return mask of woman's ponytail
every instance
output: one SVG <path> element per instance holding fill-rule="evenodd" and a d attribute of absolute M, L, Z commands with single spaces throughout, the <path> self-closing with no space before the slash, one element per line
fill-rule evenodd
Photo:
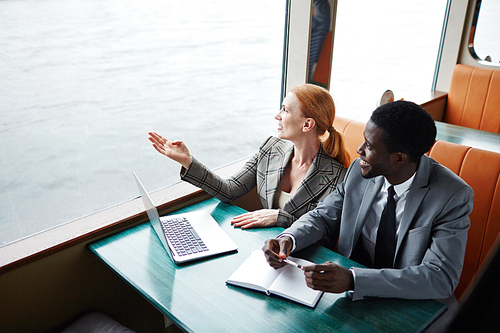
<path fill-rule="evenodd" d="M 322 144 L 323 150 L 330 156 L 334 158 L 345 167 L 349 167 L 350 161 L 349 155 L 345 147 L 344 139 L 342 134 L 338 132 L 335 128 L 331 127 L 327 130 L 329 134 L 325 141 Z"/>

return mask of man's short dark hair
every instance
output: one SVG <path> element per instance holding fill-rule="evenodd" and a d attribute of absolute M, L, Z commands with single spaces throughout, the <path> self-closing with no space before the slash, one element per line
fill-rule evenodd
<path fill-rule="evenodd" d="M 386 135 L 384 140 L 389 152 L 401 152 L 409 154 L 410 158 L 413 162 L 417 163 L 422 155 L 429 151 L 435 141 L 436 135 L 436 128 L 433 118 L 423 108 L 413 102 L 403 101 L 395 101 L 383 105 L 377 108 L 373 113 L 370 119 L 376 126 L 384 130 Z"/>

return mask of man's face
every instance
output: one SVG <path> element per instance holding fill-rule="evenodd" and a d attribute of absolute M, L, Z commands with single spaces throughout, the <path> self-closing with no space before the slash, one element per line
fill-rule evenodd
<path fill-rule="evenodd" d="M 364 178 L 370 178 L 382 175 L 386 177 L 390 176 L 393 171 L 394 166 L 391 162 L 391 155 L 388 151 L 384 140 L 385 134 L 384 130 L 378 127 L 370 120 L 365 127 L 364 133 L 365 141 L 357 148 L 357 152 L 360 156 L 360 161 L 361 173 Z"/>

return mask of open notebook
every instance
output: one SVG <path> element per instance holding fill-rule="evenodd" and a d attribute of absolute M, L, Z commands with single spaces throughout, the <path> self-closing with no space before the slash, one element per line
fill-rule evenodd
<path fill-rule="evenodd" d="M 134 171 L 135 179 L 141 195 L 142 200 L 151 223 L 154 230 L 161 242 L 173 261 L 177 264 L 229 252 L 236 251 L 238 247 L 227 234 L 207 211 L 198 211 L 180 214 L 164 216 L 160 217 L 157 210 L 151 198 Z"/>
<path fill-rule="evenodd" d="M 268 295 L 273 294 L 280 296 L 305 305 L 314 308 L 324 292 L 311 289 L 306 284 L 303 271 L 292 265 L 287 265 L 284 267 L 276 270 L 268 264 L 262 251 L 256 249 L 243 263 L 226 281 L 226 283 L 267 293 Z M 306 260 L 290 257 L 288 258 L 301 265 L 311 265 L 312 263 Z"/>

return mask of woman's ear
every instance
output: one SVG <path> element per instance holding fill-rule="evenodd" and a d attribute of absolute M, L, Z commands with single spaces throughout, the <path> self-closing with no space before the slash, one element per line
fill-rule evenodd
<path fill-rule="evenodd" d="M 312 118 L 306 118 L 303 125 L 303 132 L 307 132 L 311 130 L 315 127 L 315 120 Z"/>

